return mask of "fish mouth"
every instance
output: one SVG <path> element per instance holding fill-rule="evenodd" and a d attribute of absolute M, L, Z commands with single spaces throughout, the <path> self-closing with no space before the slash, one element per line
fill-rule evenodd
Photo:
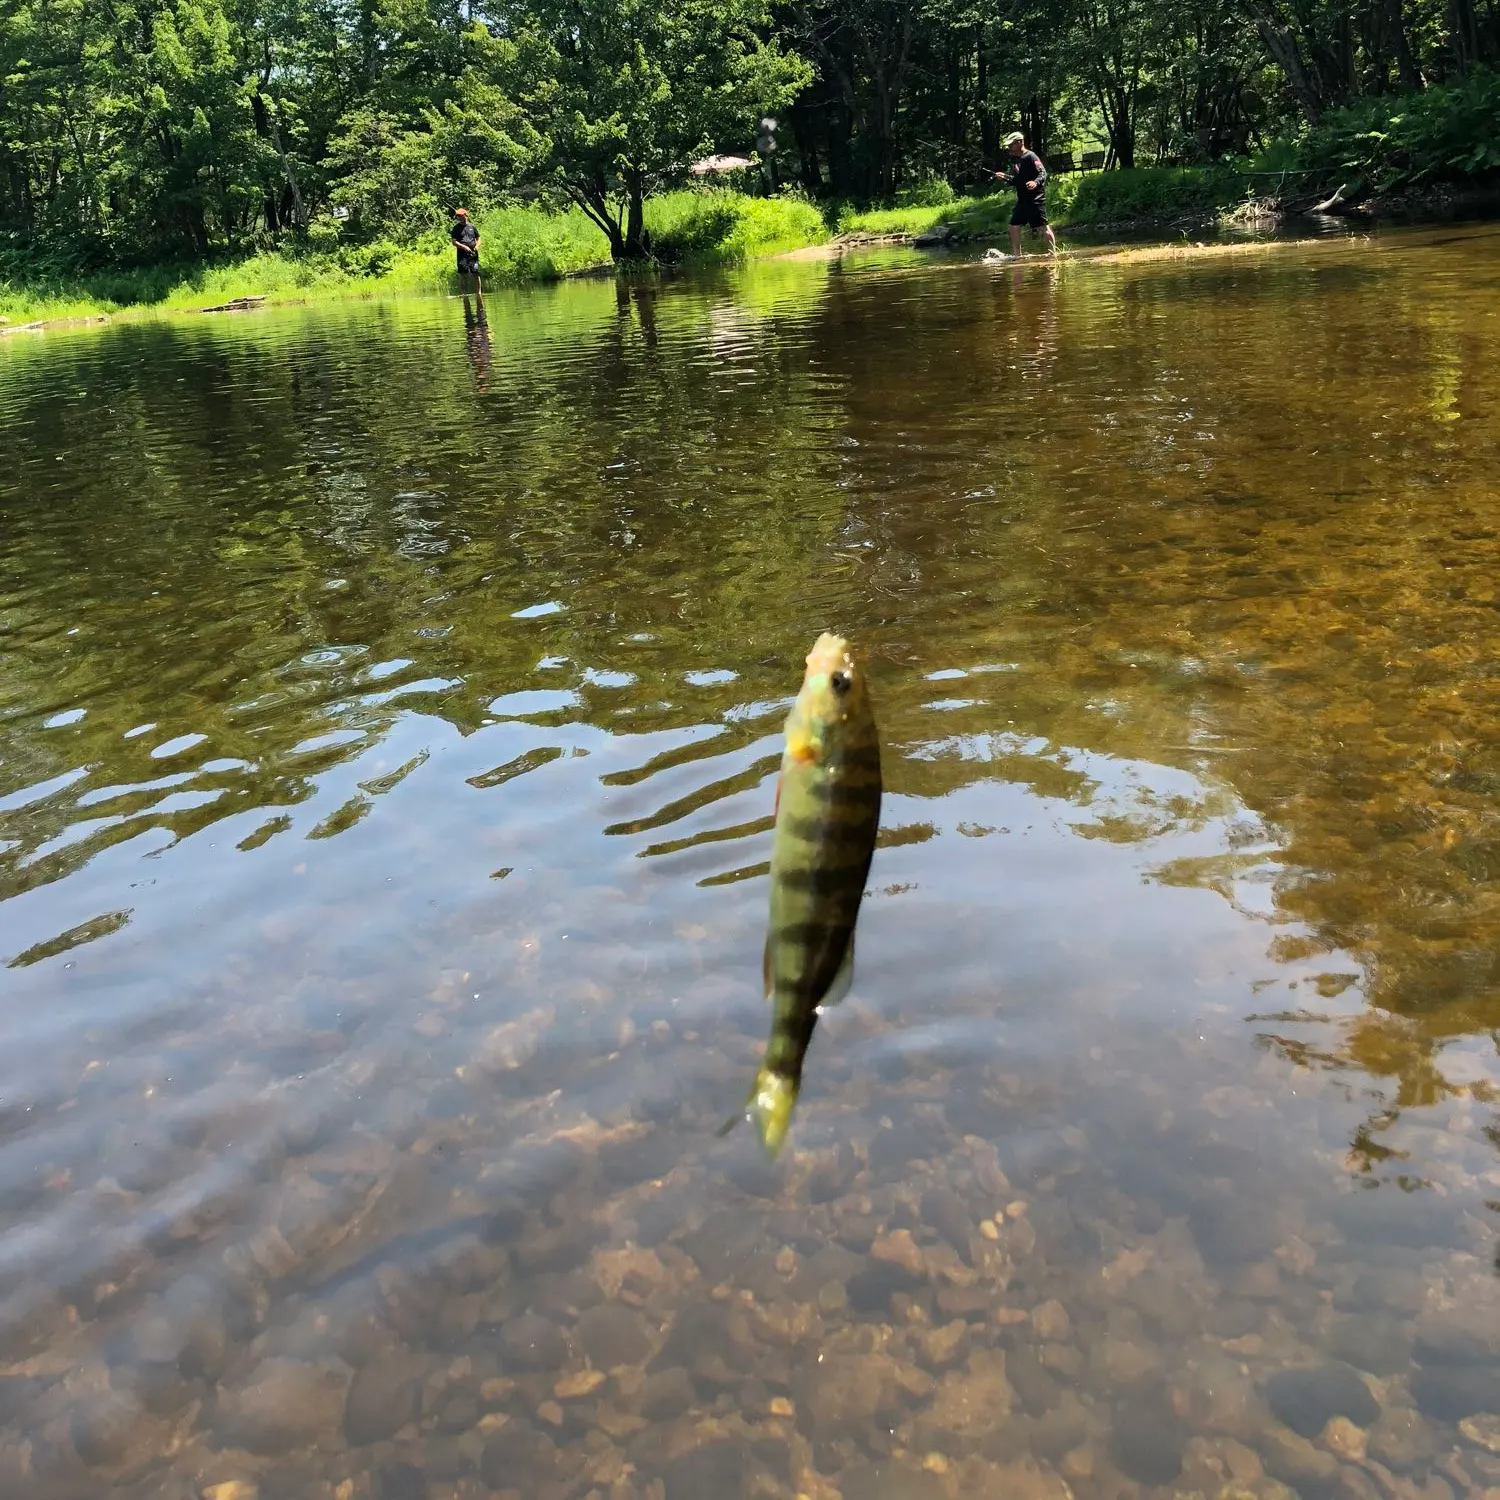
<path fill-rule="evenodd" d="M 830 672 L 852 665 L 847 641 L 842 637 L 824 631 L 818 639 L 805 659 L 809 673 Z"/>

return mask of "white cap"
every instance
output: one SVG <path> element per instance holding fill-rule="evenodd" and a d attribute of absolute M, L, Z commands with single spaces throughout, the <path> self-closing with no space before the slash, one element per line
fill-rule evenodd
<path fill-rule="evenodd" d="M 1021 131 L 1013 131 L 1003 138 L 1002 145 L 1008 148 L 1011 144 L 1019 142 L 1024 143 L 1024 137 Z"/>

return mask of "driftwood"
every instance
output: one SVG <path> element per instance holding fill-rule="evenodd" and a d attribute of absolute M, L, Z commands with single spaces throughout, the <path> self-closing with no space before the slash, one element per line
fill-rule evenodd
<path fill-rule="evenodd" d="M 1314 214 L 1330 214 L 1349 211 L 1345 205 L 1345 184 L 1340 184 L 1332 193 L 1309 208 L 1308 212 Z"/>
<path fill-rule="evenodd" d="M 232 299 L 224 303 L 200 309 L 199 311 L 205 313 L 227 312 L 253 310 L 260 307 L 267 299 L 266 294 L 246 296 Z"/>

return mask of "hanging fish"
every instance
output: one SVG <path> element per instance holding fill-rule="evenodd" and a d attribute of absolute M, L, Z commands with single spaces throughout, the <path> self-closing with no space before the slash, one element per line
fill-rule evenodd
<path fill-rule="evenodd" d="M 807 655 L 804 681 L 786 722 L 786 742 L 777 788 L 770 876 L 770 918 L 764 953 L 764 983 L 772 1008 L 772 1028 L 765 1056 L 745 1106 L 773 1158 L 783 1145 L 799 1090 L 803 1061 L 821 1008 L 837 1004 L 849 990 L 854 958 L 854 931 L 877 835 L 882 788 L 878 737 L 864 674 L 843 638 L 824 632 Z"/>

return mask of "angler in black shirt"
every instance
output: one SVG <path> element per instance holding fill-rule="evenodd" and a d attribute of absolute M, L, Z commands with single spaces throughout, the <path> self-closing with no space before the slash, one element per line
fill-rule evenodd
<path fill-rule="evenodd" d="M 1015 188 L 1018 197 L 1010 220 L 1009 231 L 1012 257 L 1020 255 L 1020 230 L 1023 225 L 1029 227 L 1034 235 L 1039 231 L 1044 235 L 1050 256 L 1056 252 L 1055 235 L 1046 217 L 1045 200 L 1046 168 L 1037 154 L 1027 148 L 1021 132 L 1012 132 L 1004 141 L 1012 159 L 1011 169 L 993 174 L 996 178 Z"/>
<path fill-rule="evenodd" d="M 466 291 L 465 279 L 472 278 L 476 295 L 482 296 L 479 271 L 479 256 L 480 234 L 476 226 L 471 222 L 466 208 L 460 207 L 455 210 L 455 220 L 450 230 L 450 237 L 455 247 L 461 290 Z"/>

